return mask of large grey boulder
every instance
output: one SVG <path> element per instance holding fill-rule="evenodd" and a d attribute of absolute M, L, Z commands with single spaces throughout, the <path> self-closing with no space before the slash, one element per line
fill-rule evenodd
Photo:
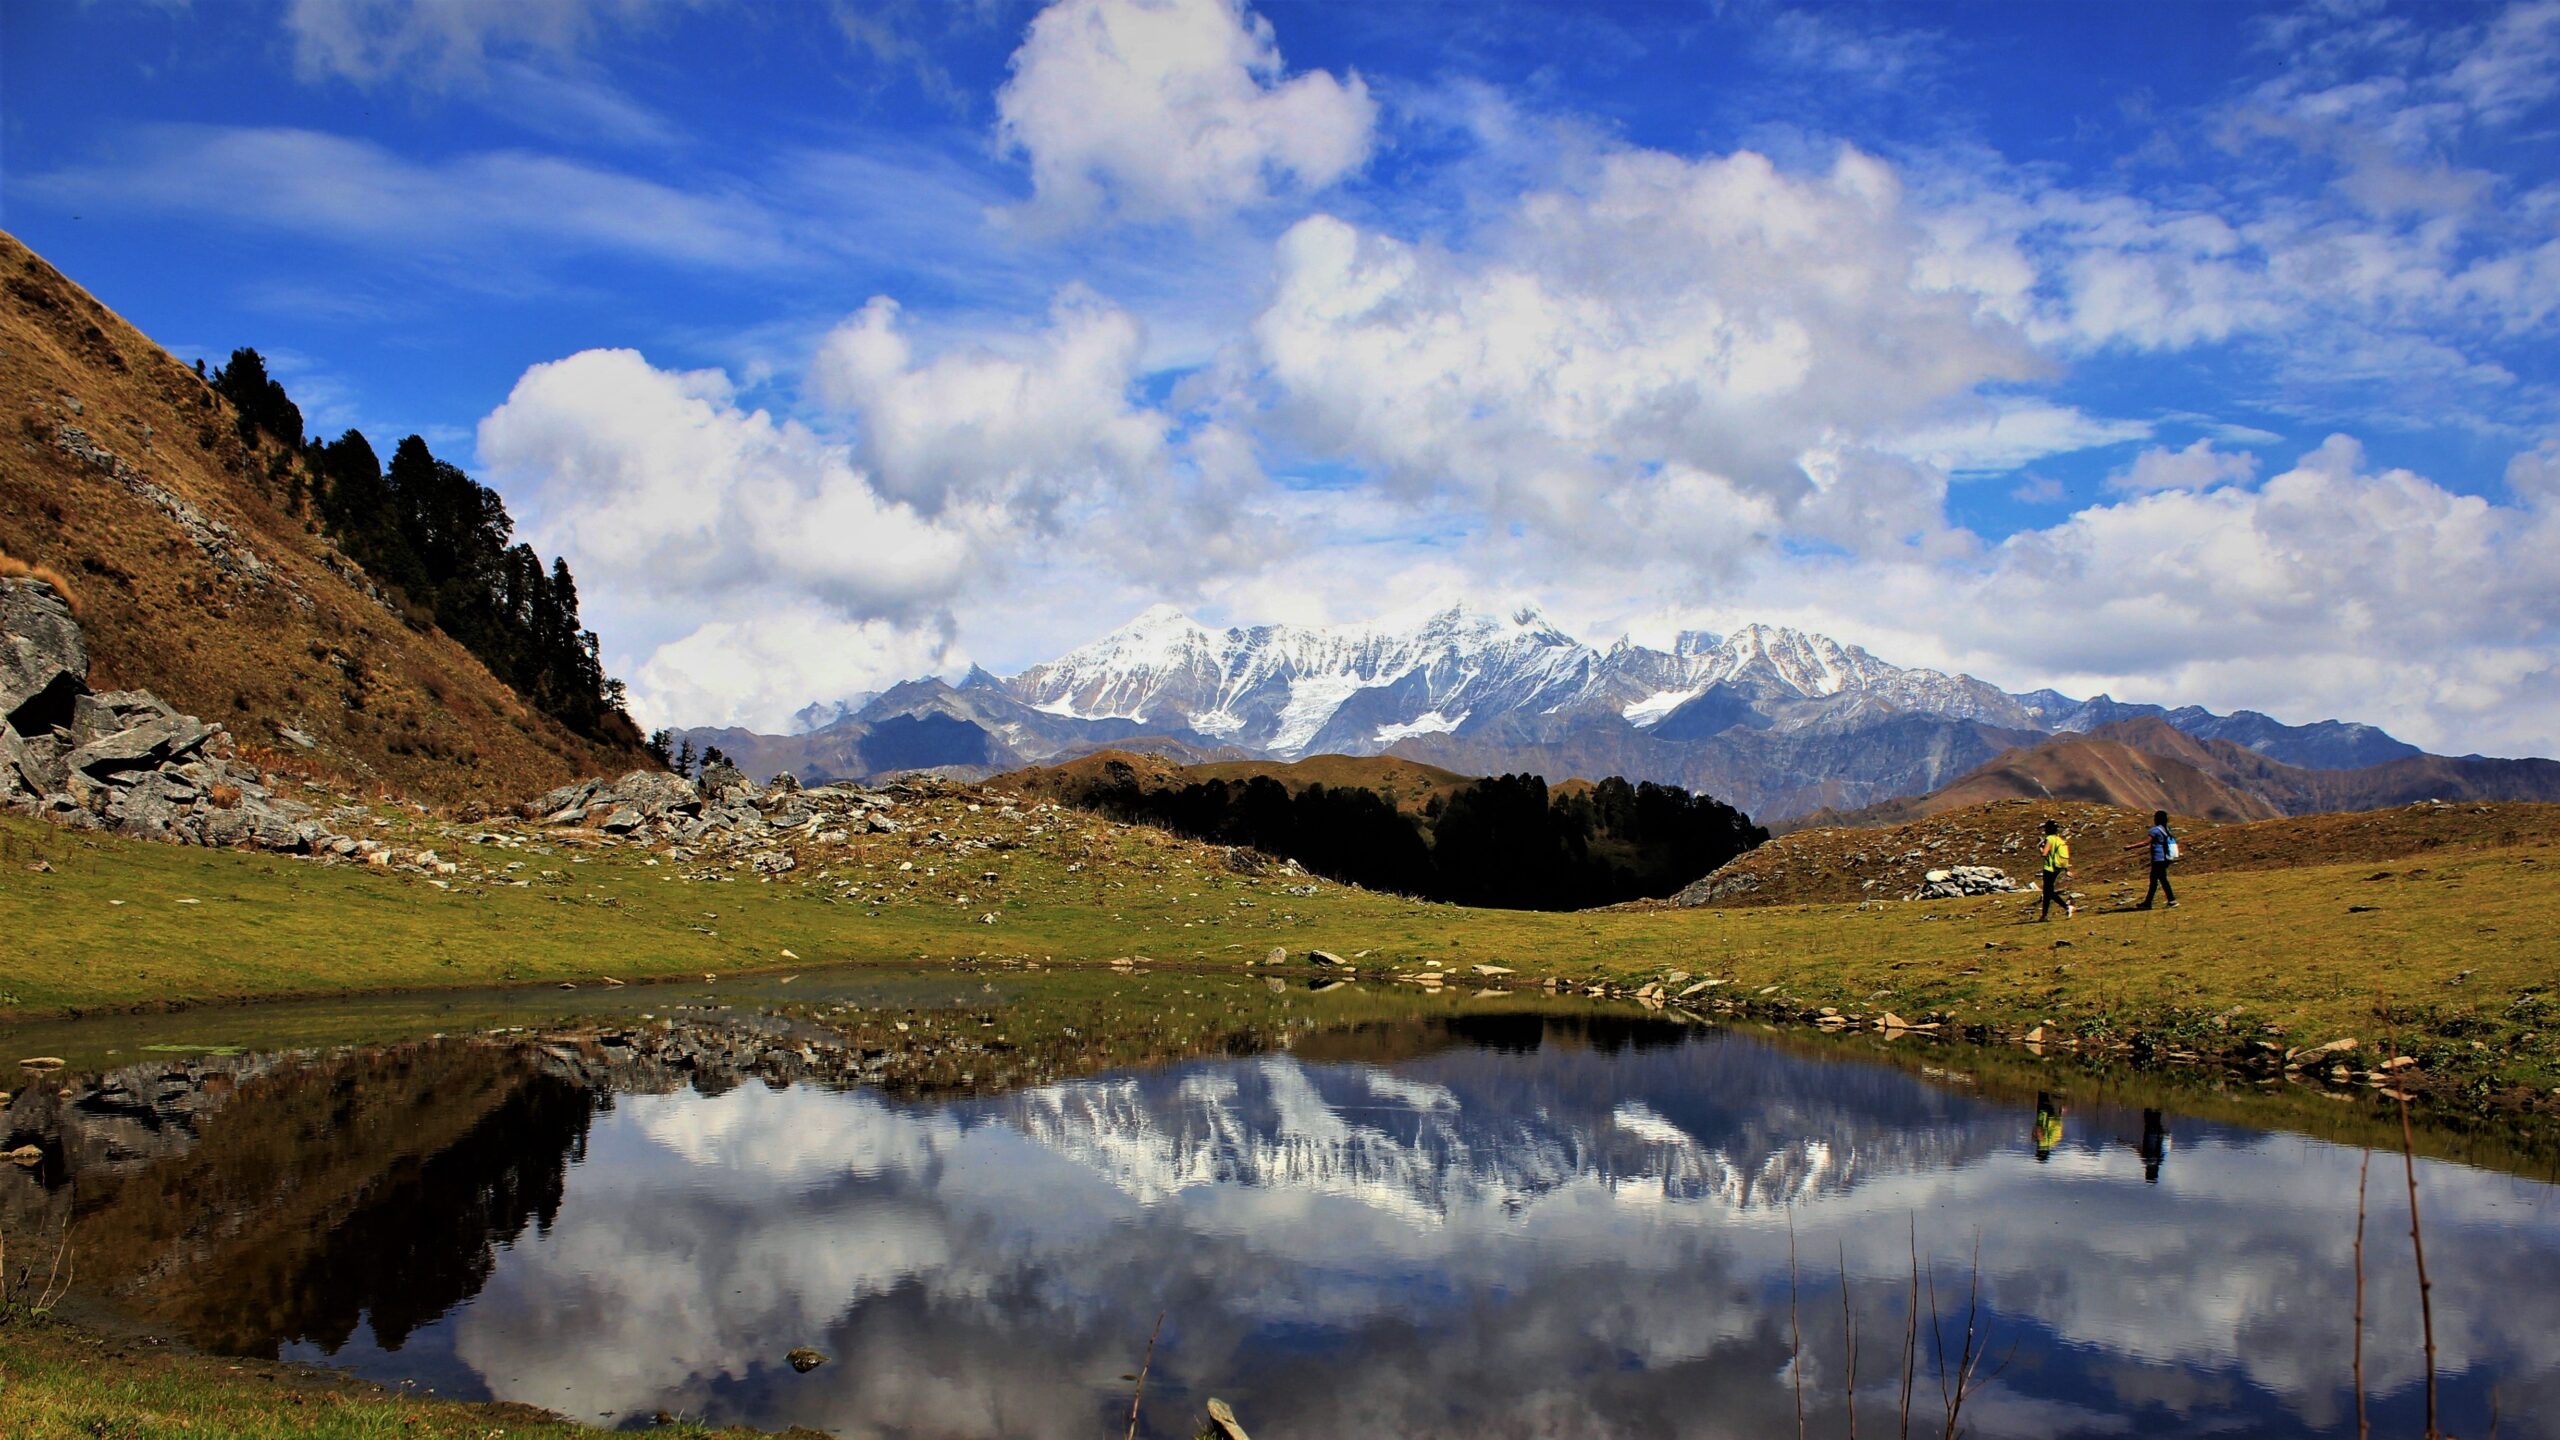
<path fill-rule="evenodd" d="M 0 803 L 44 793 L 29 779 L 25 766 L 26 742 L 5 724 L 0 724 Z"/>
<path fill-rule="evenodd" d="M 190 824 L 192 808 L 203 793 L 167 771 L 144 771 L 132 783 L 115 788 L 105 796 L 106 817 L 113 829 L 125 834 L 164 839 L 194 839 L 196 827 Z"/>
<path fill-rule="evenodd" d="M 596 822 L 614 833 L 628 833 L 648 821 L 695 813 L 701 802 L 693 784 L 682 777 L 665 771 L 632 771 L 614 780 L 590 779 L 555 788 L 529 802 L 522 812 L 528 817 L 551 825 Z"/>
<path fill-rule="evenodd" d="M 700 799 L 693 782 L 667 771 L 633 771 L 613 782 L 598 798 L 599 803 L 630 807 L 653 819 L 672 811 L 690 812 L 699 808 Z"/>
<path fill-rule="evenodd" d="M 22 737 L 0 725 L 0 734 L 8 737 L 0 746 L 0 755 L 5 755 L 5 762 L 16 770 L 25 791 L 40 796 L 61 794 L 69 787 L 71 769 L 67 762 L 68 748 L 52 733 Z"/>
<path fill-rule="evenodd" d="M 593 778 L 554 788 L 527 803 L 523 810 L 527 818 L 538 819 L 548 823 L 572 823 L 583 818 L 602 782 Z"/>
<path fill-rule="evenodd" d="M 93 739 L 73 750 L 69 757 L 70 768 L 95 777 L 105 777 L 121 771 L 162 766 L 188 758 L 212 736 L 212 728 L 191 716 L 167 714 L 145 720 L 127 729 Z"/>
<path fill-rule="evenodd" d="M 85 693 L 89 661 L 83 633 L 60 594 L 49 583 L 29 578 L 0 579 L 0 720 L 22 735 L 38 735 L 68 721 L 77 697 Z"/>
<path fill-rule="evenodd" d="M 705 804 L 725 804 L 734 799 L 744 800 L 752 796 L 753 789 L 742 770 L 725 760 L 703 767 L 694 783 Z"/>
<path fill-rule="evenodd" d="M 79 695 L 74 702 L 71 717 L 64 729 L 71 747 L 76 748 L 108 736 L 118 734 L 147 722 L 176 716 L 175 710 L 147 691 L 114 691 Z"/>

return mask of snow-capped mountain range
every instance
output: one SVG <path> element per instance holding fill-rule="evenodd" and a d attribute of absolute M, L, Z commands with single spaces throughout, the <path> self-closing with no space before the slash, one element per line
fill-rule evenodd
<path fill-rule="evenodd" d="M 1169 606 L 1159 606 L 1090 645 L 1021 673 L 1007 687 L 1017 699 L 1056 716 L 1184 729 L 1282 759 L 1327 752 L 1370 753 L 1421 735 L 1464 733 L 1478 717 L 1616 717 L 1639 730 L 1696 730 L 1705 718 L 1696 708 L 1757 707 L 1768 728 L 1794 728 L 1851 708 L 1928 712 L 2025 728 L 2039 724 L 2028 704 L 1972 677 L 1896 667 L 1820 634 L 1754 624 L 1728 637 L 1685 631 L 1665 650 L 1620 640 L 1603 652 L 1573 638 L 1533 607 L 1498 616 L 1452 606 L 1405 630 L 1370 625 L 1210 628 Z"/>
<path fill-rule="evenodd" d="M 1803 630 L 1752 623 L 1728 635 L 1685 631 L 1662 649 L 1619 640 L 1604 649 L 1582 642 L 1531 606 L 1496 614 L 1460 604 L 1406 625 L 1208 627 L 1170 605 L 1153 608 L 1099 639 L 1007 679 L 976 669 L 957 683 L 917 679 L 873 696 L 811 704 L 798 735 L 765 736 L 734 729 L 682 732 L 761 773 L 790 769 L 809 780 L 930 767 L 976 773 L 1064 759 L 1108 745 L 1137 746 L 1184 760 L 1394 753 L 1471 773 L 1534 772 L 1555 780 L 1617 774 L 1707 791 L 1765 819 L 1925 792 L 2012 747 L 2137 716 L 2157 716 L 2199 738 L 2231 740 L 2285 764 L 2331 769 L 2371 765 L 2420 753 L 2372 726 L 2333 721 L 2293 726 L 2247 710 L 2229 715 L 2039 692 L 2011 693 L 1972 676 L 1894 665 L 1857 646 Z"/>

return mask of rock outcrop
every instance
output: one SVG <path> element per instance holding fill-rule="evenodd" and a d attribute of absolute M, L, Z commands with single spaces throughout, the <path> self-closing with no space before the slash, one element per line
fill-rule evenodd
<path fill-rule="evenodd" d="M 62 595 L 43 579 L 0 578 L 0 807 L 43 815 L 66 824 L 182 843 L 250 847 L 300 853 L 337 838 L 310 818 L 311 807 L 275 796 L 264 773 L 236 758 L 232 737 L 220 727 L 177 712 L 147 691 L 92 692 L 88 685 L 88 650 L 79 624 Z"/>
<path fill-rule="evenodd" d="M 1995 867 L 1975 865 L 1959 865 L 1926 871 L 1920 886 L 1911 898 L 1925 900 L 1949 899 L 1970 896 L 2013 892 L 2022 888 L 2003 871 Z"/>
<path fill-rule="evenodd" d="M 797 838 L 835 843 L 861 833 L 894 834 L 900 827 L 886 814 L 900 803 L 884 791 L 851 786 L 802 787 L 786 773 L 758 792 L 734 766 L 715 764 L 694 781 L 663 771 L 635 771 L 613 780 L 595 779 L 557 788 L 522 806 L 524 818 L 548 825 L 582 826 L 641 843 L 674 846 L 682 854 L 689 848 L 751 848 L 757 871 L 777 875 L 795 867 L 795 858 L 772 847 Z"/>

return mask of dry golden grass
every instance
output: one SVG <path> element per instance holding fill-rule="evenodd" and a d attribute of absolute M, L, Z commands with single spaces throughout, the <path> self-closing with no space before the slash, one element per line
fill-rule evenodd
<path fill-rule="evenodd" d="M 4 551 L 0 551 L 0 579 L 33 579 L 49 585 L 60 597 L 76 618 L 81 615 L 82 607 L 77 589 L 52 566 L 30 563 Z"/>

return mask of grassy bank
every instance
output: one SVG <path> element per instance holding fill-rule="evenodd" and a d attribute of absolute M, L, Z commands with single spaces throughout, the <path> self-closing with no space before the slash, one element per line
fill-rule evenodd
<path fill-rule="evenodd" d="M 1374 971 L 1502 965 L 1519 981 L 1636 982 L 1677 970 L 1727 982 L 1701 998 L 1927 1019 L 1968 1027 L 2226 1054 L 2350 1038 L 2417 1057 L 2425 1074 L 2511 1104 L 2560 1084 L 2560 848 L 2541 838 L 2500 845 L 2493 819 L 2479 844 L 2432 843 L 2416 863 L 2352 862 L 2184 878 L 2182 909 L 2134 912 L 2102 900 L 2074 920 L 2035 924 L 2017 899 L 1555 914 L 1433 906 L 1280 874 L 1238 874 L 1218 851 L 1100 822 L 1049 822 L 1040 840 L 1009 839 L 1025 822 L 957 795 L 911 811 L 905 833 L 801 852 L 797 870 L 768 881 L 747 870 L 713 878 L 632 847 L 585 845 L 551 834 L 477 846 L 440 831 L 396 832 L 462 866 L 450 879 L 114 840 L 0 818 L 0 925 L 15 941 L 0 957 L 0 1017 L 419 988 L 602 982 L 976 958 L 1087 966 L 1130 955 L 1217 967 L 1321 946 Z"/>
<path fill-rule="evenodd" d="M 0 1413 L 13 1440 L 154 1440 L 186 1434 L 235 1440 L 577 1440 L 609 1434 L 518 1405 L 456 1403 L 378 1387 L 314 1367 L 200 1356 L 52 1321 L 0 1323 Z M 753 1440 L 762 1433 L 677 1424 L 652 1433 L 699 1439 Z"/>

